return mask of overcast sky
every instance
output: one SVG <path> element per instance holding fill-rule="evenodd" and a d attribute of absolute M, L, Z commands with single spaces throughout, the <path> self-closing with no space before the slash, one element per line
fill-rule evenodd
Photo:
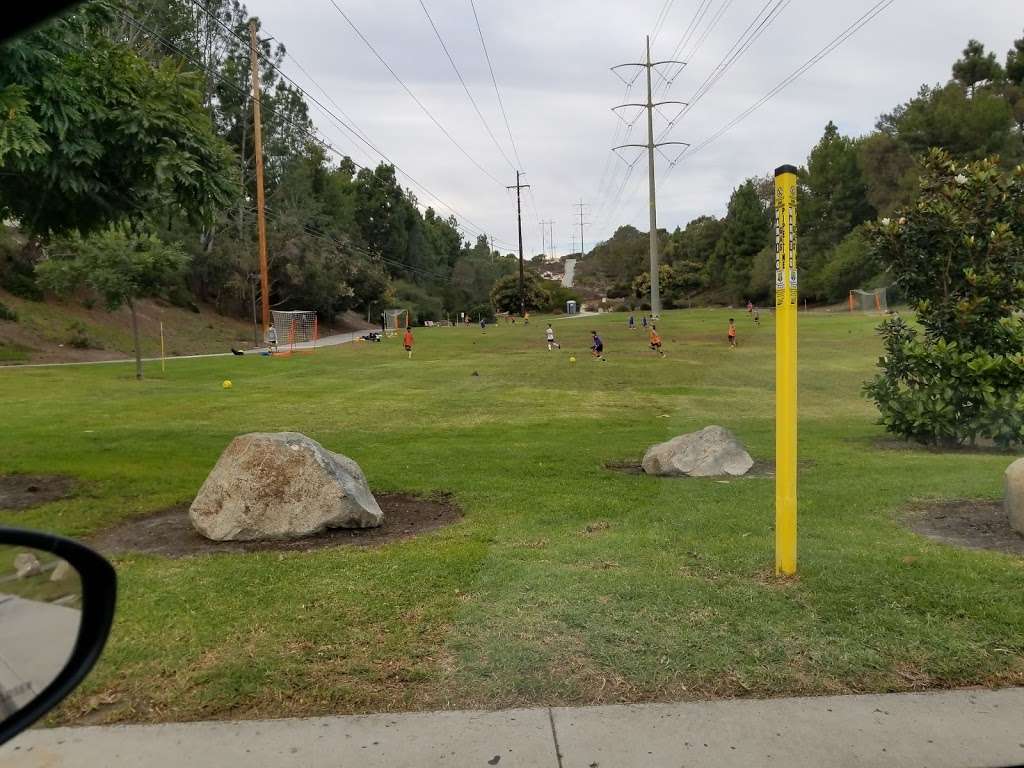
<path fill-rule="evenodd" d="M 645 142 L 646 124 L 641 119 L 626 140 L 610 108 L 623 100 L 625 87 L 608 68 L 639 58 L 666 0 L 599 1 L 595 0 L 475 0 L 480 21 L 530 192 L 523 192 L 523 235 L 527 256 L 541 251 L 540 220 L 554 220 L 554 247 L 563 255 L 579 231 L 577 202 L 587 203 L 584 233 L 587 249 L 626 222 L 648 231 L 646 160 L 637 163 L 616 207 L 611 204 L 627 166 L 610 153 L 611 140 Z M 380 150 L 443 203 L 401 176 L 422 202 L 446 214 L 454 208 L 468 238 L 484 228 L 508 251 L 516 241 L 515 197 L 502 187 L 515 182 L 514 170 L 491 140 L 451 67 L 418 0 L 335 0 L 417 97 L 474 161 L 466 158 L 401 87 L 328 0 L 246 0 L 249 8 Z M 801 164 L 830 118 L 848 135 L 870 132 L 878 115 L 913 96 L 921 84 L 947 81 L 951 65 L 969 38 L 978 38 L 1003 61 L 1013 39 L 1024 34 L 1024 4 L 1017 0 L 897 0 L 843 45 L 738 126 L 671 170 L 658 155 L 658 227 L 672 229 L 703 213 L 723 215 L 730 191 L 748 176 L 768 173 L 782 163 Z M 771 25 L 664 139 L 699 144 L 765 94 L 875 4 L 875 0 L 790 0 Z M 503 152 L 517 164 L 489 75 L 469 0 L 423 0 Z M 711 0 L 683 51 L 696 50 L 664 99 L 689 100 L 765 5 L 764 0 Z M 701 0 L 669 0 L 670 8 L 652 49 L 653 59 L 669 59 L 702 6 Z M 315 124 L 331 144 L 365 166 L 381 160 L 311 104 Z M 283 69 L 332 109 L 338 111 L 290 60 Z M 627 101 L 643 99 L 642 80 L 638 80 Z M 666 124 L 656 117 L 656 133 Z"/>

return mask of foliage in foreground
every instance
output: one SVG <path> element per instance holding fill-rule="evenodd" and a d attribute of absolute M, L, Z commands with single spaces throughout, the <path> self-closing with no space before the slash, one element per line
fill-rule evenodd
<path fill-rule="evenodd" d="M 887 353 L 878 362 L 881 372 L 864 387 L 879 408 L 882 422 L 891 433 L 924 443 L 954 445 L 989 437 L 1001 446 L 1024 443 L 1024 323 L 1019 313 L 1024 303 L 1024 165 L 1008 175 L 1000 170 L 995 159 L 961 165 L 939 150 L 931 153 L 926 162 L 917 206 L 894 219 L 885 219 L 868 229 L 874 251 L 916 310 L 923 332 L 916 331 L 899 317 L 887 320 L 880 329 Z"/>
<path fill-rule="evenodd" d="M 136 299 L 154 296 L 179 283 L 189 260 L 177 245 L 166 244 L 153 235 L 140 235 L 121 228 L 112 228 L 87 237 L 76 234 L 58 241 L 53 257 L 39 264 L 37 270 L 41 283 L 56 293 L 70 295 L 84 287 L 90 288 L 102 297 L 108 310 L 114 310 L 126 305 L 131 312 L 137 378 L 142 379 L 141 351 L 135 303 Z"/>

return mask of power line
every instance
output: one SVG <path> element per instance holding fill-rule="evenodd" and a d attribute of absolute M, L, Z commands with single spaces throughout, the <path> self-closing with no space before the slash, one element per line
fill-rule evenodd
<path fill-rule="evenodd" d="M 697 103 L 706 96 L 736 62 L 772 24 L 792 0 L 766 0 L 753 19 L 736 39 L 730 48 L 690 98 L 677 117 L 671 121 L 659 135 L 659 140 L 665 137 L 677 121 L 688 115 Z M 669 160 L 669 169 L 662 180 L 667 179 L 679 160 L 692 149 L 688 146 L 673 159 Z M 709 24 L 709 30 L 720 19 L 720 15 L 731 0 L 727 1 Z M 681 65 L 672 76 L 664 79 L 666 86 L 671 83 L 682 69 Z M 695 51 L 706 35 L 705 33 L 694 47 Z M 677 51 L 683 46 L 682 42 Z"/>
<path fill-rule="evenodd" d="M 742 36 L 733 47 L 712 71 L 690 99 L 684 114 L 688 113 L 725 75 L 733 65 L 773 23 L 789 4 L 792 0 L 776 0 L 774 5 L 768 13 L 746 37 Z M 768 0 L 765 6 L 769 5 L 772 0 Z"/>
<path fill-rule="evenodd" d="M 491 78 L 497 97 L 498 102 L 507 130 L 515 158 L 519 168 L 522 169 L 523 165 L 519 155 L 511 129 L 510 124 L 496 79 L 492 63 L 486 44 L 477 12 L 474 0 L 470 0 L 470 4 L 478 33 L 487 63 Z"/>
<path fill-rule="evenodd" d="M 894 0 L 879 0 L 866 12 L 837 35 L 832 40 L 795 70 L 788 75 L 766 94 L 711 135 L 683 154 L 683 162 L 705 148 L 741 122 L 791 84 L 832 52 L 896 1 Z"/>
<path fill-rule="evenodd" d="M 318 83 L 292 54 L 286 51 L 286 55 L 324 95 L 347 120 L 342 119 L 304 89 L 274 62 L 258 51 L 258 56 L 323 112 L 356 139 L 365 145 L 422 191 L 452 213 L 471 229 L 482 235 L 486 231 L 445 201 L 392 160 L 369 139 L 367 134 L 351 119 L 323 87 Z M 228 34 L 248 47 L 248 42 L 242 39 L 229 27 L 198 0 L 189 0 L 216 22 Z M 289 124 L 309 135 L 312 139 L 340 157 L 349 159 L 358 169 L 366 168 L 338 150 L 322 139 L 297 126 L 289 121 Z M 142 27 L 188 60 L 209 76 L 210 72 L 180 49 L 148 28 Z M 220 77 L 213 75 L 218 82 L 224 82 L 240 93 L 248 97 L 248 93 Z M 505 246 L 509 248 L 509 243 L 502 241 L 495 241 Z M 271 109 L 264 107 L 273 114 L 278 114 Z"/>
<path fill-rule="evenodd" d="M 516 167 L 509 158 L 494 135 L 489 125 L 467 85 L 439 31 L 423 0 L 418 0 L 447 58 L 459 80 L 466 94 L 491 140 L 505 160 L 514 171 Z"/>
<path fill-rule="evenodd" d="M 661 10 L 656 20 L 654 28 L 652 30 L 651 37 L 652 45 L 656 42 L 662 30 L 664 24 L 668 17 L 668 14 L 675 0 L 665 0 Z"/>
<path fill-rule="evenodd" d="M 335 0 L 328 0 L 345 20 L 361 40 L 424 113 L 456 148 L 476 167 L 489 178 L 500 186 L 504 186 L 497 178 L 488 171 L 474 158 L 462 146 L 405 83 L 397 73 L 370 42 Z"/>

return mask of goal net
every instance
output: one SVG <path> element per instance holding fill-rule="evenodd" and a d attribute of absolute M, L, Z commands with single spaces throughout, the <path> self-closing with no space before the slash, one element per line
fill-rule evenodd
<path fill-rule="evenodd" d="M 270 335 L 270 340 L 276 339 L 277 350 L 272 350 L 277 354 L 290 354 L 294 352 L 314 352 L 319 337 L 318 330 L 318 321 L 315 311 L 300 310 L 290 311 L 273 310 L 272 314 L 274 335 Z"/>
<path fill-rule="evenodd" d="M 887 290 L 884 286 L 870 291 L 866 291 L 857 289 L 851 290 L 849 294 L 849 308 L 851 312 L 855 311 L 874 312 L 884 313 L 888 311 L 887 300 Z"/>
<path fill-rule="evenodd" d="M 409 319 L 408 309 L 388 309 L 384 311 L 384 330 L 386 335 L 390 336 L 397 335 L 403 328 L 407 327 Z"/>

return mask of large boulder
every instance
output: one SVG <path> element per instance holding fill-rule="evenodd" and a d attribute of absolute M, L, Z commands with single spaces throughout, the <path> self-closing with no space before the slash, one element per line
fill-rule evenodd
<path fill-rule="evenodd" d="M 662 476 L 689 476 L 693 477 L 730 475 L 737 476 L 745 474 L 754 464 L 753 460 L 735 436 L 728 430 L 720 426 L 713 425 L 692 433 L 684 434 L 666 442 L 655 445 L 648 449 L 643 458 L 642 467 L 647 474 Z"/>
<path fill-rule="evenodd" d="M 1011 527 L 1024 536 L 1024 458 L 1012 462 L 1004 473 L 1004 508 L 1008 516 Z"/>
<path fill-rule="evenodd" d="M 291 539 L 309 536 L 330 528 L 364 528 L 380 526 L 384 515 L 368 487 L 365 476 L 356 462 L 342 455 L 330 452 L 317 442 L 299 433 L 252 433 L 236 437 L 222 454 L 188 510 L 193 526 L 203 536 L 217 541 L 238 540 Z"/>

